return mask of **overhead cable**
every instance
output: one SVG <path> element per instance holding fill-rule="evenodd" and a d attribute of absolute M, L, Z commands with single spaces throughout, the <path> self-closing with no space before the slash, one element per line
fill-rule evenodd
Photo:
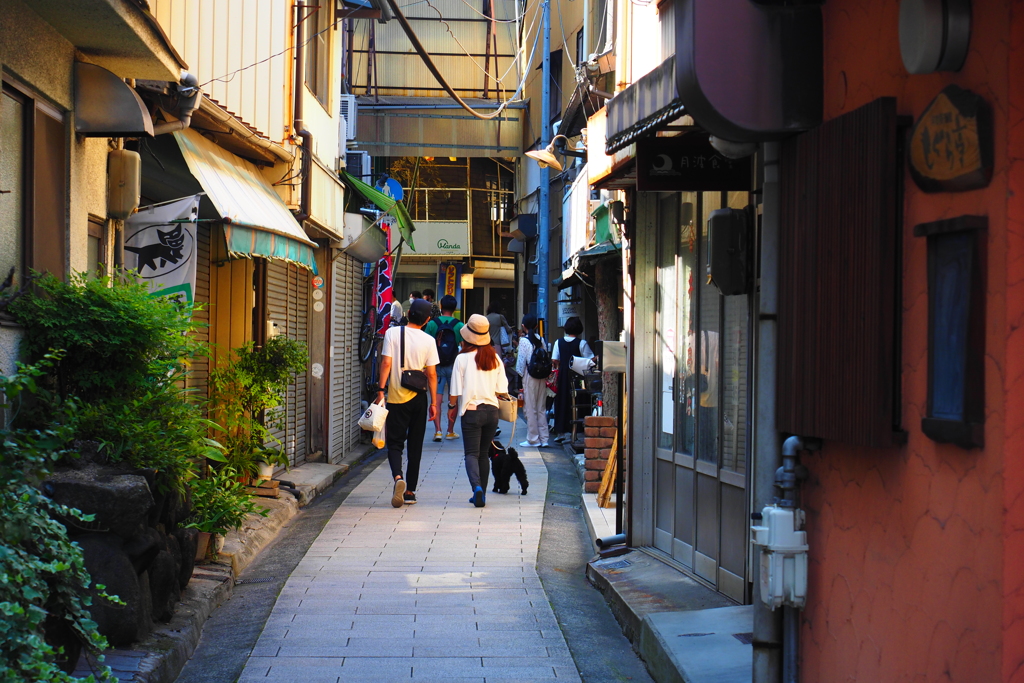
<path fill-rule="evenodd" d="M 512 100 L 516 98 L 525 86 L 526 78 L 523 78 L 518 88 L 511 98 L 506 100 L 494 111 L 488 114 L 481 114 L 474 109 L 460 97 L 442 75 L 429 54 L 423 46 L 415 32 L 395 0 L 387 0 L 399 23 L 422 60 L 442 88 L 464 109 L 476 118 L 483 120 L 492 120 L 498 117 Z M 538 32 L 530 57 L 531 65 L 534 56 L 540 32 Z"/>

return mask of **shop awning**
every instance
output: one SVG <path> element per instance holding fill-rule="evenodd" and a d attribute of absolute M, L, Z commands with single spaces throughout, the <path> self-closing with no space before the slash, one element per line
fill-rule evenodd
<path fill-rule="evenodd" d="M 675 58 L 674 55 L 607 102 L 606 154 L 611 154 L 683 116 L 686 112 L 677 92 L 675 74 Z"/>
<path fill-rule="evenodd" d="M 224 224 L 229 254 L 234 257 L 258 256 L 289 261 L 317 273 L 313 250 L 317 246 L 306 235 L 285 204 L 261 174 L 255 165 L 225 150 L 191 129 L 173 133 L 190 171 L 200 183 Z"/>
<path fill-rule="evenodd" d="M 350 188 L 363 196 L 381 210 L 392 214 L 398 222 L 401 235 L 412 251 L 416 251 L 412 235 L 416 228 L 404 205 L 381 192 L 342 169 L 341 174 L 342 179 Z"/>

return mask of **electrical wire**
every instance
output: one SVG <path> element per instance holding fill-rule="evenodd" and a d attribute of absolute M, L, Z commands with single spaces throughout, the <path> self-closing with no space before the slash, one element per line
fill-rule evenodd
<path fill-rule="evenodd" d="M 505 100 L 495 111 L 488 114 L 480 114 L 462 99 L 445 79 L 433 61 L 430 55 L 425 49 L 395 0 L 387 0 L 400 24 L 415 49 L 428 69 L 446 92 L 464 109 L 476 118 L 483 120 L 492 120 L 500 116 L 509 103 L 514 100 L 525 86 L 526 79 L 523 78 L 518 88 L 510 99 Z M 531 65 L 534 56 L 540 33 L 538 31 L 531 54 L 530 59 Z"/>
<path fill-rule="evenodd" d="M 265 63 L 275 58 L 286 54 L 296 49 L 297 46 L 293 45 L 279 52 L 253 63 L 235 70 L 219 77 L 213 78 L 197 86 L 201 88 L 213 82 L 229 83 L 237 74 Z M 337 17 L 335 21 L 324 29 L 311 35 L 300 47 L 304 47 L 321 34 L 337 27 L 338 23 L 346 18 L 357 10 L 353 9 L 347 12 L 345 16 Z M 311 12 L 292 26 L 292 30 L 301 23 L 316 15 L 320 8 L 317 8 L 315 11 Z"/>
<path fill-rule="evenodd" d="M 505 19 L 505 20 L 489 17 L 475 8 L 466 0 L 461 0 L 471 11 L 483 17 L 498 23 L 516 23 L 525 17 L 526 10 L 524 9 L 523 15 L 518 15 L 513 19 Z"/>

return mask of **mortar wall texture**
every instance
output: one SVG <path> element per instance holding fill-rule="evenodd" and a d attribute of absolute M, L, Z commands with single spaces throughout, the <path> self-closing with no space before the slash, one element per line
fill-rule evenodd
<path fill-rule="evenodd" d="M 0 0 L 0 15 L 4 21 L 3 38 L 0 42 L 0 67 L 5 76 L 65 113 L 69 138 L 68 219 L 67 267 L 72 272 L 84 271 L 88 264 L 87 244 L 89 215 L 106 217 L 106 180 L 107 138 L 82 138 L 74 134 L 73 94 L 74 84 L 74 62 L 81 59 L 73 45 L 20 0 Z"/>
<path fill-rule="evenodd" d="M 985 0 L 974 3 L 970 52 L 961 72 L 909 76 L 898 51 L 898 0 L 842 0 L 823 4 L 825 115 L 826 121 L 884 96 L 896 97 L 898 113 L 916 120 L 942 88 L 953 83 L 983 96 L 993 109 L 995 173 L 988 188 L 960 193 L 923 194 L 903 169 L 903 226 L 902 415 L 909 442 L 900 448 L 866 449 L 828 441 L 821 452 L 803 458 L 810 471 L 803 498 L 811 547 L 809 603 L 803 614 L 801 641 L 801 681 L 846 681 L 1024 681 L 1024 433 L 1024 180 L 1024 2 Z M 985 388 L 986 394 L 985 449 L 969 451 L 931 441 L 920 430 L 926 408 L 928 303 L 926 239 L 913 237 L 914 225 L 965 214 L 988 215 Z"/>

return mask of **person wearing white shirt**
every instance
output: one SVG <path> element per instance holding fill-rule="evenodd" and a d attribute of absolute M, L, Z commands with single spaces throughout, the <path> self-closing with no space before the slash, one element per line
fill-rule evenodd
<path fill-rule="evenodd" d="M 549 433 L 546 411 L 547 378 L 535 378 L 528 373 L 529 365 L 536 348 L 548 349 L 547 343 L 535 334 L 538 323 L 536 316 L 529 313 L 522 318 L 522 328 L 525 334 L 519 341 L 517 356 L 516 372 L 523 380 L 524 411 L 528 429 L 526 441 L 520 443 L 520 447 L 548 447 Z"/>
<path fill-rule="evenodd" d="M 384 336 L 377 398 L 382 400 L 386 385 L 388 414 L 386 424 L 386 443 L 389 463 L 395 482 L 391 504 L 396 508 L 416 502 L 416 494 L 426 421 L 433 420 L 437 408 L 433 399 L 437 392 L 436 368 L 438 357 L 435 340 L 421 330 L 429 322 L 430 304 L 420 298 L 409 307 L 407 325 L 390 328 Z M 427 377 L 428 391 L 418 391 L 402 386 L 401 378 L 403 370 L 421 370 Z M 404 480 L 402 474 L 402 451 L 407 449 L 407 467 Z"/>
<path fill-rule="evenodd" d="M 448 420 L 453 422 L 457 414 L 461 416 L 466 472 L 474 495 L 469 501 L 477 507 L 485 507 L 485 492 L 489 475 L 489 451 L 498 423 L 498 394 L 507 394 L 508 382 L 503 365 L 491 343 L 490 324 L 486 317 L 474 313 L 461 330 L 463 344 L 462 351 L 453 363 Z"/>
<path fill-rule="evenodd" d="M 562 443 L 571 439 L 572 421 L 578 417 L 573 414 L 572 372 L 570 367 L 573 356 L 591 358 L 595 356 L 586 341 L 579 337 L 583 331 L 582 321 L 575 316 L 568 319 L 564 326 L 564 337 L 555 343 L 552 353 L 552 365 L 558 371 L 557 388 L 555 401 L 554 432 L 560 435 L 554 441 Z M 565 362 L 561 363 L 563 357 Z"/>

